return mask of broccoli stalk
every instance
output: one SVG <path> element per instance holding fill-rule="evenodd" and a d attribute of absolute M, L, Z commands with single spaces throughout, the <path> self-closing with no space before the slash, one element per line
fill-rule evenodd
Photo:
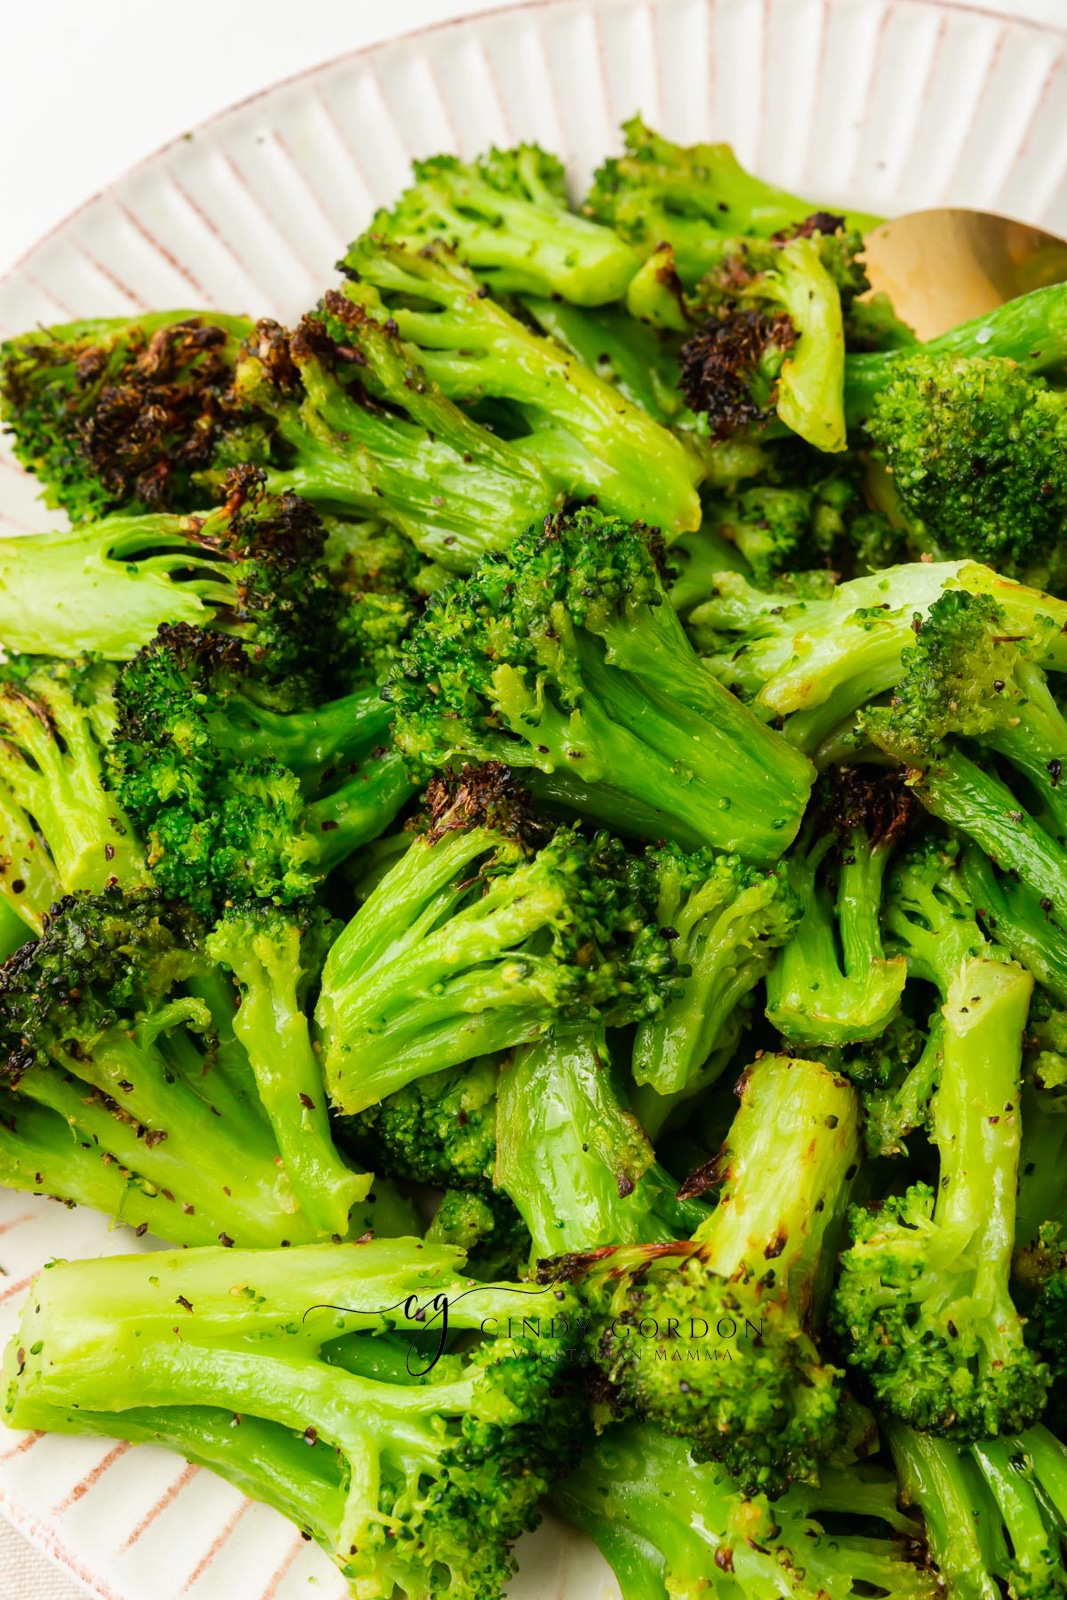
<path fill-rule="evenodd" d="M 1003 1593 L 1038 1597 L 1062 1594 L 1067 1588 L 1067 1567 L 1063 1554 L 1063 1529 L 1067 1516 L 1067 1448 L 1043 1426 L 1033 1427 L 1014 1437 L 995 1439 L 962 1450 L 951 1442 L 916 1431 L 890 1417 L 882 1426 L 897 1470 L 903 1504 L 917 1506 L 924 1516 L 930 1551 L 951 1594 L 963 1600 L 999 1600 Z"/>
<path fill-rule="evenodd" d="M 552 1503 L 564 1517 L 593 1539 L 614 1571 L 625 1600 L 683 1600 L 704 1595 L 741 1600 L 852 1600 L 857 1592 L 879 1594 L 890 1600 L 933 1600 L 941 1593 L 936 1576 L 922 1561 L 922 1527 L 897 1507 L 894 1479 L 876 1468 L 823 1468 L 818 1487 L 795 1483 L 772 1507 L 764 1497 L 746 1498 L 722 1469 L 699 1459 L 686 1445 L 648 1425 L 631 1424 L 606 1432 L 552 1491 Z"/>
<path fill-rule="evenodd" d="M 408 1239 L 286 1250 L 177 1252 L 57 1265 L 38 1279 L 4 1362 L 7 1424 L 121 1432 L 130 1411 L 133 1437 L 143 1437 L 147 1408 L 159 1432 L 289 1512 L 325 1543 L 356 1593 L 405 1594 L 416 1600 L 497 1595 L 514 1570 L 511 1543 L 538 1520 L 537 1498 L 570 1453 L 578 1408 L 560 1398 L 560 1358 L 572 1308 L 566 1295 L 513 1285 L 479 1285 L 463 1274 L 463 1252 Z M 284 1482 L 293 1451 L 277 1435 L 286 1431 L 316 1463 Z M 469 1334 L 464 1353 L 433 1356 L 444 1328 Z M 411 1349 L 383 1334 L 407 1320 Z M 196 1440 L 189 1425 L 207 1409 L 207 1436 Z M 227 1444 L 219 1424 L 242 1418 Z M 502 1332 L 509 1319 L 524 1330 L 514 1338 Z M 246 1417 L 254 1423 L 248 1444 L 242 1442 Z"/>
<path fill-rule="evenodd" d="M 596 818 L 618 831 L 730 851 L 758 864 L 776 860 L 798 829 L 813 775 L 809 764 L 704 671 L 669 603 L 643 529 L 587 511 L 554 520 L 516 542 L 505 556 L 487 560 L 470 579 L 433 597 L 386 689 L 396 709 L 395 741 L 412 760 L 442 767 L 457 758 L 503 762 L 528 772 L 534 793 Z"/>
<path fill-rule="evenodd" d="M 355 849 L 380 835 L 415 792 L 399 755 L 388 746 L 390 712 L 374 686 L 310 708 L 279 712 L 258 703 L 256 675 L 241 647 L 181 624 L 161 628 L 155 639 L 121 670 L 116 685 L 117 724 L 112 747 L 112 766 L 119 795 L 147 839 L 157 883 L 207 913 L 220 901 L 255 896 L 291 902 L 309 895 L 324 876 Z"/>
<path fill-rule="evenodd" d="M 419 1077 L 540 1036 L 561 1020 L 633 1021 L 658 1002 L 675 964 L 653 921 L 655 892 L 647 869 L 604 833 L 590 839 L 561 827 L 537 850 L 523 844 L 521 801 L 506 769 L 464 770 L 455 786 L 438 779 L 430 786 L 431 826 L 381 879 L 331 948 L 324 969 L 316 1019 L 324 1037 L 326 1078 L 334 1104 L 345 1113 L 357 1113 Z"/>
<path fill-rule="evenodd" d="M 449 245 L 495 294 L 554 295 L 579 306 L 596 306 L 621 298 L 639 263 L 638 255 L 614 231 L 575 214 L 568 207 L 563 166 L 558 159 L 532 144 L 492 151 L 469 164 L 447 154 L 414 163 L 415 182 L 389 210 L 378 210 L 371 224 L 371 234 L 384 240 L 420 246 L 437 239 Z"/>
<path fill-rule="evenodd" d="M 819 1316 L 822 1285 L 857 1164 L 860 1141 L 859 1101 L 848 1083 L 815 1062 L 766 1055 L 744 1075 L 739 1086 L 741 1105 L 722 1153 L 683 1187 L 683 1198 L 720 1184 L 718 1204 L 687 1242 L 610 1246 L 541 1263 L 541 1276 L 573 1282 L 588 1310 L 587 1349 L 618 1390 L 621 1404 L 693 1443 L 702 1457 L 722 1460 L 745 1493 L 780 1493 L 793 1478 L 812 1478 L 843 1437 L 841 1373 L 821 1356 L 810 1333 Z"/>
<path fill-rule="evenodd" d="M 323 560 L 325 534 L 312 508 L 292 495 L 273 496 L 263 493 L 261 472 L 241 467 L 228 476 L 226 505 L 203 515 L 175 516 L 156 514 L 112 516 L 77 528 L 0 541 L 0 637 L 7 649 L 48 656 L 96 655 L 125 661 L 152 638 L 161 624 L 182 622 L 231 634 L 244 642 L 265 684 L 305 675 L 314 683 L 322 676 L 322 642 L 336 630 L 337 598 Z"/>
<path fill-rule="evenodd" d="M 961 853 L 960 872 L 967 890 L 975 905 L 978 918 L 992 940 L 1007 949 L 1011 956 L 1031 971 L 1037 981 L 1061 1003 L 1067 1005 L 1067 952 L 1056 924 L 1051 921 L 1047 898 L 1014 877 L 999 874 L 984 854 L 972 844 Z"/>
<path fill-rule="evenodd" d="M 703 850 L 690 856 L 669 845 L 650 854 L 660 890 L 656 919 L 671 936 L 674 955 L 688 972 L 660 1012 L 637 1027 L 632 1062 L 634 1081 L 663 1097 L 692 1096 L 713 1081 L 706 1067 L 710 1059 L 718 1071 L 726 1065 L 719 1052 L 737 1007 L 768 971 L 776 950 L 791 937 L 800 910 L 781 868 L 763 871 L 745 866 L 738 858 Z"/>
<path fill-rule="evenodd" d="M 160 1197 L 152 1216 L 153 1231 L 178 1243 L 217 1239 L 261 1246 L 303 1242 L 358 1226 L 374 1209 L 357 1205 L 350 1223 L 323 1227 L 300 1207 L 289 1175 L 267 1111 L 285 1131 L 285 1147 L 300 1164 L 312 1159 L 297 1143 L 316 1129 L 294 1091 L 287 1104 L 275 1097 L 266 1109 L 258 1096 L 257 1073 L 236 1036 L 233 986 L 203 951 L 205 929 L 191 910 L 166 903 L 155 890 L 109 891 L 95 897 L 70 897 L 54 908 L 41 939 L 24 947 L 0 971 L 0 1022 L 5 1078 L 17 1101 L 46 1107 L 67 1123 L 72 1147 L 89 1145 L 83 1168 L 113 1158 L 132 1179 Z M 335 1196 L 367 1196 L 369 1181 L 358 1173 L 342 1180 L 333 1162 Z"/>
<path fill-rule="evenodd" d="M 310 1223 L 322 1233 L 344 1235 L 352 1206 L 368 1198 L 374 1175 L 355 1173 L 343 1163 L 333 1143 L 321 1070 L 312 1042 L 305 1008 L 309 989 L 316 979 L 336 925 L 315 913 L 299 921 L 269 906 L 254 905 L 230 909 L 209 936 L 204 947 L 210 959 L 231 970 L 239 988 L 240 1004 L 233 1021 L 234 1032 L 247 1052 L 263 1107 L 271 1125 L 294 1196 Z"/>
<path fill-rule="evenodd" d="M 348 323 L 396 326 L 406 354 L 449 399 L 464 404 L 505 403 L 521 422 L 513 447 L 541 465 L 559 497 L 595 498 L 604 510 L 628 518 L 641 517 L 660 528 L 668 541 L 700 525 L 700 503 L 695 489 L 704 474 L 699 455 L 553 341 L 537 336 L 479 290 L 475 279 L 439 246 L 417 252 L 369 238 L 350 249 L 345 265 L 350 276 L 342 294 L 326 296 L 327 326 L 343 344 Z M 526 524 L 547 508 L 543 500 L 526 498 Z"/>
<path fill-rule="evenodd" d="M 516 1051 L 501 1073 L 498 1088 L 496 1182 L 518 1208 L 532 1237 L 532 1260 L 629 1243 L 649 1244 L 676 1240 L 692 1232 L 707 1213 L 700 1201 L 678 1199 L 676 1184 L 657 1161 L 650 1141 L 626 1103 L 603 1043 L 592 1030 L 564 1031 Z"/>
<path fill-rule="evenodd" d="M 700 144 L 686 148 L 673 143 L 647 128 L 638 115 L 623 124 L 625 154 L 606 161 L 597 173 L 582 211 L 597 221 L 615 229 L 645 259 L 665 242 L 672 248 L 682 282 L 690 288 L 717 262 L 723 237 L 745 234 L 766 238 L 797 224 L 817 210 L 815 206 L 744 171 L 728 144 Z M 848 220 L 851 228 L 862 230 L 877 224 L 878 218 L 854 213 Z"/>
<path fill-rule="evenodd" d="M 883 947 L 881 915 L 883 880 L 893 852 L 913 813 L 907 790 L 897 782 L 843 767 L 834 773 L 820 795 L 824 803 L 809 813 L 798 844 L 787 861 L 788 879 L 802 908 L 798 925 L 777 956 L 767 978 L 767 1017 L 775 1028 L 794 1044 L 835 1046 L 880 1038 L 898 1011 L 908 969 L 903 956 L 887 956 Z M 836 856 L 827 881 L 827 866 L 832 851 Z"/>
<path fill-rule="evenodd" d="M 1037 1419 L 1045 1403 L 1049 1374 L 1025 1347 L 1023 1325 L 1009 1292 L 1020 1147 L 1020 1064 L 1033 978 L 985 943 L 950 861 L 929 844 L 901 864 L 892 887 L 886 924 L 907 952 L 915 975 L 934 980 L 943 995 L 939 1082 L 930 1110 L 930 1136 L 940 1159 L 936 1189 L 921 1181 L 870 1211 L 855 1209 L 834 1303 L 834 1318 L 850 1364 L 864 1373 L 882 1407 L 906 1423 L 964 1441 L 1019 1431 Z"/>
<path fill-rule="evenodd" d="M 0 894 L 6 907 L 23 924 L 23 939 L 41 931 L 48 910 L 64 893 L 85 890 L 97 893 L 109 884 L 137 885 L 150 877 L 134 828 L 115 796 L 103 788 L 106 743 L 113 718 L 111 699 L 113 673 L 93 662 L 49 662 L 14 658 L 0 668 L 0 842 L 4 857 L 0 872 Z"/>

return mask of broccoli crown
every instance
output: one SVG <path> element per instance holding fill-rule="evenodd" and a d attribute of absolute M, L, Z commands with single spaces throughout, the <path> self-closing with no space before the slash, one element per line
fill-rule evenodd
<path fill-rule="evenodd" d="M 637 1600 L 694 1600 L 703 1595 L 740 1600 L 764 1600 L 768 1594 L 802 1600 L 845 1600 L 869 1590 L 894 1600 L 931 1600 L 940 1592 L 937 1577 L 925 1563 L 921 1524 L 898 1509 L 893 1476 L 874 1466 L 824 1468 L 819 1486 L 795 1484 L 771 1506 L 764 1496 L 746 1497 L 722 1468 L 702 1461 L 683 1443 L 647 1425 L 629 1424 L 609 1430 L 589 1447 L 579 1464 L 553 1488 L 553 1502 L 566 1518 L 592 1537 L 615 1571 L 625 1594 Z"/>
<path fill-rule="evenodd" d="M 467 1189 L 448 1189 L 426 1233 L 427 1240 L 457 1246 L 466 1252 L 466 1272 L 481 1279 L 518 1277 L 524 1273 L 530 1254 L 530 1235 L 520 1214 L 503 1193 L 479 1194 Z"/>
<path fill-rule="evenodd" d="M 595 175 L 593 185 L 583 207 L 586 214 L 615 228 L 645 258 L 665 241 L 675 250 L 684 283 L 691 287 L 714 262 L 723 236 L 746 234 L 769 238 L 782 230 L 793 229 L 817 209 L 810 204 L 743 171 L 728 144 L 679 146 L 650 130 L 638 115 L 623 124 L 625 154 L 605 162 Z M 872 220 L 856 218 L 857 224 Z"/>
<path fill-rule="evenodd" d="M 351 661 L 353 671 L 375 682 L 383 681 L 401 654 L 402 644 L 417 619 L 428 595 L 450 576 L 425 559 L 405 535 L 383 523 L 326 521 L 328 528 L 326 559 L 333 582 L 341 597 L 338 625 L 341 659 Z"/>
<path fill-rule="evenodd" d="M 174 1252 L 160 1272 L 110 1272 L 102 1261 L 42 1281 L 23 1330 L 38 1353 L 20 1363 L 13 1344 L 4 1375 L 11 1421 L 39 1410 L 121 1414 L 128 1405 L 155 1404 L 165 1433 L 169 1409 L 205 1405 L 303 1433 L 305 1447 L 336 1464 L 340 1493 L 328 1500 L 331 1516 L 309 1518 L 356 1592 L 411 1596 L 411 1600 L 493 1600 L 515 1570 L 511 1544 L 538 1521 L 538 1498 L 572 1454 L 582 1412 L 567 1392 L 565 1336 L 574 1308 L 567 1297 L 510 1284 L 483 1286 L 462 1273 L 463 1252 L 414 1239 L 300 1250 Z M 83 1308 L 111 1303 L 110 1333 L 99 1341 L 93 1319 L 67 1321 L 72 1293 Z M 466 1333 L 464 1353 L 445 1352 L 433 1361 L 443 1303 L 452 1329 Z M 182 1362 L 171 1360 L 176 1303 L 181 1312 Z M 405 1326 L 397 1311 L 412 1297 L 424 1319 Z M 222 1455 L 239 1468 L 246 1450 L 236 1429 L 233 1447 Z M 299 1503 L 306 1477 L 297 1471 L 294 1499 Z M 309 1496 L 311 1513 L 325 1504 L 320 1496 Z"/>
<path fill-rule="evenodd" d="M 201 946 L 204 927 L 192 908 L 165 900 L 158 890 L 145 888 L 126 893 L 114 886 L 97 895 L 71 895 L 58 902 L 49 915 L 40 940 L 22 947 L 0 970 L 0 1034 L 7 1052 L 6 1075 L 15 1083 L 33 1064 L 44 1064 L 54 1050 L 90 1044 L 100 1033 L 119 1025 L 133 1026 L 140 1016 L 158 1012 L 174 987 L 204 968 Z"/>
<path fill-rule="evenodd" d="M 864 1372 L 882 1406 L 909 1424 L 966 1441 L 1018 1431 L 1033 1422 L 1045 1406 L 1049 1372 L 1025 1346 L 1022 1322 L 1008 1291 L 1019 1158 L 1020 1059 L 1032 980 L 1021 968 L 984 957 L 967 957 L 952 976 L 943 1010 L 943 1041 L 939 1084 L 931 1109 L 931 1137 L 940 1155 L 937 1189 L 920 1182 L 869 1210 L 855 1209 L 851 1218 L 852 1244 L 843 1257 L 833 1314 L 850 1362 Z"/>
<path fill-rule="evenodd" d="M 44 482 L 46 503 L 64 508 L 75 523 L 121 508 L 192 510 L 200 503 L 195 474 L 215 461 L 221 439 L 230 440 L 230 461 L 262 461 L 265 447 L 252 418 L 233 391 L 232 372 L 240 341 L 251 332 L 251 324 L 238 317 L 173 312 L 148 315 L 130 323 L 120 319 L 70 324 L 24 335 L 0 346 L 0 417 L 14 435 L 17 458 Z"/>
<path fill-rule="evenodd" d="M 502 556 L 486 558 L 473 576 L 433 597 L 386 689 L 396 709 L 396 743 L 422 769 L 461 758 L 497 761 L 534 771 L 534 789 L 625 831 L 735 850 L 749 860 L 775 860 L 796 830 L 810 784 L 810 767 L 705 674 L 666 598 L 649 529 L 586 510 L 550 520 L 521 538 Z"/>
<path fill-rule="evenodd" d="M 680 353 L 681 388 L 689 407 L 706 418 L 712 439 L 726 440 L 748 427 L 766 422 L 774 411 L 778 380 L 784 363 L 797 341 L 797 331 L 788 313 L 780 309 L 769 312 L 747 306 L 711 316 L 686 341 Z"/>
<path fill-rule="evenodd" d="M 358 1117 L 343 1119 L 344 1133 L 367 1164 L 390 1175 L 443 1188 L 474 1190 L 486 1198 L 494 1193 L 493 1175 L 496 1156 L 496 1091 L 500 1065 L 494 1057 L 483 1057 L 458 1068 L 428 1074 L 363 1111 Z"/>
<path fill-rule="evenodd" d="M 558 295 L 578 305 L 597 305 L 620 298 L 638 266 L 638 256 L 615 232 L 569 211 L 561 161 L 535 145 L 524 144 L 507 150 L 492 149 L 486 156 L 469 164 L 447 154 L 414 163 L 415 182 L 391 209 L 377 212 L 370 231 L 393 242 L 445 241 L 494 292 Z"/>
<path fill-rule="evenodd" d="M 603 1018 L 608 1024 L 636 1020 L 657 1007 L 676 964 L 654 920 L 654 883 L 647 865 L 603 831 L 590 837 L 562 826 L 537 847 L 523 842 L 524 817 L 513 801 L 515 787 L 506 769 L 465 769 L 457 781 L 435 780 L 429 791 L 430 827 L 383 877 L 334 945 L 326 962 L 318 1018 L 326 1037 L 326 1077 L 339 1110 L 360 1112 L 417 1077 L 538 1036 L 560 1021 Z M 412 992 L 426 997 L 412 1007 Z"/>
<path fill-rule="evenodd" d="M 587 1348 L 619 1391 L 622 1405 L 691 1440 L 699 1455 L 722 1460 L 745 1493 L 780 1493 L 792 1478 L 812 1478 L 842 1438 L 841 1373 L 822 1357 L 810 1333 L 824 1235 L 846 1201 L 859 1149 L 859 1107 L 853 1089 L 819 1064 L 767 1055 L 741 1079 L 741 1106 L 725 1147 L 711 1167 L 690 1179 L 682 1194 L 720 1184 L 717 1207 L 688 1243 L 629 1244 L 540 1263 L 542 1281 L 561 1277 L 573 1283 L 590 1311 Z M 774 1186 L 765 1181 L 768 1170 L 780 1175 Z"/>
<path fill-rule="evenodd" d="M 167 626 L 120 673 L 115 692 L 118 720 L 112 746 L 112 765 L 118 792 L 148 839 L 154 869 L 161 887 L 184 896 L 205 913 L 222 898 L 264 897 L 294 902 L 310 894 L 329 867 L 386 827 L 412 792 L 397 757 L 387 749 L 389 712 L 372 688 L 318 707 L 278 714 L 251 697 L 260 691 L 251 663 L 239 644 L 180 624 Z"/>
<path fill-rule="evenodd" d="M 958 839 L 931 831 L 913 842 L 896 860 L 888 876 L 885 923 L 893 946 L 907 954 L 911 973 L 936 984 L 944 996 L 966 959 L 993 951 L 978 921 L 976 909 L 958 866 L 960 850 Z"/>
<path fill-rule="evenodd" d="M 1056 553 L 1067 508 L 1067 479 L 1063 467 L 1067 414 L 1062 395 L 1008 360 L 927 354 L 920 350 L 894 357 L 886 381 L 878 392 L 864 426 L 890 472 L 907 511 L 921 523 L 934 549 L 947 557 L 968 556 L 1009 574 L 1040 573 L 1055 586 L 1063 581 Z"/>
<path fill-rule="evenodd" d="M 149 880 L 143 854 L 130 820 L 107 789 L 104 767 L 113 714 L 111 699 L 113 671 L 94 660 L 56 661 L 11 656 L 0 667 L 0 818 L 4 859 L 0 894 L 26 927 L 38 931 L 52 901 L 66 892 L 103 889 L 108 883 L 137 884 Z"/>
<path fill-rule="evenodd" d="M 716 1071 L 726 1066 L 718 1051 L 721 1043 L 730 1036 L 734 1012 L 767 971 L 775 950 L 790 938 L 801 911 L 782 864 L 768 870 L 751 867 L 737 857 L 707 849 L 687 854 L 674 844 L 653 849 L 649 857 L 658 881 L 657 917 L 681 966 L 675 992 L 658 1015 L 640 1026 L 634 1042 L 633 1070 L 636 1083 L 649 1085 L 662 1096 L 699 1091 L 711 1081 L 706 1067 L 712 1057 Z"/>

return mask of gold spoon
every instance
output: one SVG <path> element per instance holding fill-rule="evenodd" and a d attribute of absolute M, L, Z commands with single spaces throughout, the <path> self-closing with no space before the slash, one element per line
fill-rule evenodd
<path fill-rule="evenodd" d="M 865 258 L 873 290 L 887 293 L 896 312 L 924 341 L 1034 289 L 1067 280 L 1067 242 L 1041 230 L 998 215 L 963 209 L 942 208 L 909 213 L 887 222 L 867 234 Z"/>

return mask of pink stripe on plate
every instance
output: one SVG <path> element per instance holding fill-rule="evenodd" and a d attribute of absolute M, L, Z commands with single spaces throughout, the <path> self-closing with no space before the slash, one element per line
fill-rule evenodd
<path fill-rule="evenodd" d="M 198 1581 L 203 1574 L 221 1552 L 232 1536 L 238 1524 L 252 1507 L 253 1502 L 245 1499 L 234 1512 L 220 1531 L 183 1586 L 182 1593 L 188 1592 Z"/>
<path fill-rule="evenodd" d="M 303 1535 L 298 1535 L 297 1539 L 286 1556 L 277 1568 L 260 1596 L 260 1600 L 274 1600 L 284 1579 L 308 1544 Z"/>
<path fill-rule="evenodd" d="M 131 1532 L 121 1547 L 123 1552 L 127 1551 L 138 1542 L 152 1524 L 176 1499 L 197 1474 L 200 1469 L 188 1463 L 177 1478 Z"/>
<path fill-rule="evenodd" d="M 114 1446 L 71 1490 L 53 1509 L 54 1516 L 62 1514 L 83 1498 L 100 1480 L 108 1471 L 112 1465 L 130 1449 L 129 1441 L 121 1441 Z"/>

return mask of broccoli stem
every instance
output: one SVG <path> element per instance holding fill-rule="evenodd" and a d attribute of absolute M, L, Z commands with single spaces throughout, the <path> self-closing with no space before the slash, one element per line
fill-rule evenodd
<path fill-rule="evenodd" d="M 677 1201 L 674 1182 L 656 1162 L 651 1143 L 623 1099 L 607 1056 L 593 1032 L 560 1033 L 516 1052 L 501 1073 L 497 1091 L 497 1153 L 495 1181 L 515 1203 L 532 1235 L 532 1260 L 619 1243 L 656 1243 L 688 1235 L 707 1213 L 702 1203 Z"/>
<path fill-rule="evenodd" d="M 361 846 L 379 837 L 418 790 L 407 774 L 406 763 L 397 751 L 391 749 L 371 760 L 337 789 L 307 806 L 303 814 L 303 852 L 321 874 L 327 873 Z"/>
<path fill-rule="evenodd" d="M 162 621 L 211 627 L 216 605 L 230 605 L 234 594 L 221 578 L 227 563 L 197 545 L 189 518 L 154 515 L 115 515 L 75 528 L 0 540 L 0 637 L 9 651 L 45 656 L 96 653 L 108 659 L 126 660 L 153 637 Z"/>
<path fill-rule="evenodd" d="M 43 848 L 29 815 L 0 787 L 0 836 L 3 840 L 4 859 L 0 859 L 0 894 L 8 953 L 42 930 L 43 920 L 51 905 L 60 899 L 63 889 L 55 865 L 47 851 Z M 20 939 L 15 924 L 22 930 Z"/>
<path fill-rule="evenodd" d="M 975 904 L 978 916 L 993 938 L 1033 973 L 1034 978 L 1067 1006 L 1067 949 L 1036 892 L 1027 885 L 1008 877 L 999 877 L 986 856 L 974 846 L 968 846 L 963 853 L 959 867 L 965 886 Z"/>
<path fill-rule="evenodd" d="M 845 361 L 845 403 L 847 423 L 850 429 L 866 419 L 880 390 L 893 375 L 895 365 L 914 354 L 1010 359 L 1029 373 L 1041 374 L 1056 370 L 1067 360 L 1067 298 L 1060 284 L 1031 291 L 920 345 L 896 351 L 849 355 Z"/>
<path fill-rule="evenodd" d="M 1014 873 L 1047 903 L 1051 915 L 1067 920 L 1067 854 L 1023 808 L 1000 778 L 980 767 L 957 749 L 949 749 L 922 772 L 909 777 L 927 810 L 969 836 L 1004 871 Z"/>
<path fill-rule="evenodd" d="M 254 761 L 271 756 L 300 775 L 305 785 L 314 785 L 326 770 L 340 762 L 361 760 L 387 741 L 393 713 L 374 684 L 304 712 L 276 712 L 244 697 L 228 701 L 224 712 L 206 711 L 205 722 L 213 742 L 239 760 Z"/>
<path fill-rule="evenodd" d="M 321 1068 L 311 1040 L 307 1019 L 297 992 L 301 976 L 301 931 L 296 924 L 278 919 L 267 925 L 238 915 L 220 922 L 208 940 L 208 955 L 230 967 L 241 990 L 241 1003 L 233 1021 L 235 1033 L 247 1051 L 261 1100 L 272 1126 L 287 1177 L 300 1207 L 316 1229 L 339 1237 L 346 1234 L 352 1206 L 368 1197 L 374 1174 L 358 1174 L 346 1166 L 333 1144 Z"/>
<path fill-rule="evenodd" d="M 751 1071 L 729 1137 L 729 1179 L 716 1207 L 692 1237 L 709 1269 L 727 1283 L 739 1274 L 756 1279 L 767 1271 L 766 1261 L 774 1256 L 774 1296 L 787 1297 L 802 1326 L 810 1319 L 821 1284 L 824 1243 L 841 1219 L 859 1156 L 859 1105 L 850 1085 L 818 1063 L 778 1055 L 764 1058 Z M 772 1173 L 791 1175 L 787 1186 L 766 1181 Z"/>
<path fill-rule="evenodd" d="M 973 1460 L 953 1443 L 913 1429 L 891 1416 L 881 1416 L 878 1425 L 889 1447 L 898 1475 L 902 1504 L 918 1506 L 923 1515 L 931 1554 L 957 1600 L 1002 1600 L 1002 1590 L 993 1573 L 1007 1567 L 1007 1553 L 1001 1532 L 984 1501 L 981 1477 Z"/>

